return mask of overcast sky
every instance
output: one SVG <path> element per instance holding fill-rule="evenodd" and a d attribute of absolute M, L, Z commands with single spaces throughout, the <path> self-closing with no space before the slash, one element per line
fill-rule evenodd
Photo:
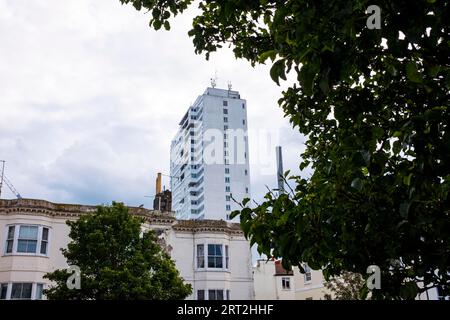
<path fill-rule="evenodd" d="M 226 88 L 228 80 L 247 102 L 252 191 L 254 199 L 261 199 L 265 192 L 265 185 L 276 187 L 274 147 L 279 143 L 283 146 L 284 168 L 297 171 L 304 140 L 297 130 L 293 130 L 277 104 L 283 90 L 270 79 L 268 66 L 251 67 L 247 61 L 235 59 L 229 48 L 212 55 L 210 61 L 194 53 L 193 43 L 187 35 L 194 12 L 177 17 L 173 22 L 171 31 L 154 31 L 148 27 L 149 14 L 135 11 L 132 6 L 122 6 L 118 0 L 0 0 L 0 159 L 6 160 L 6 174 L 23 197 L 49 200 L 55 202 L 94 204 L 109 203 L 113 200 L 150 207 L 153 199 L 143 197 L 154 194 L 156 172 L 169 172 L 170 143 L 187 108 L 205 90 L 217 70 L 219 88 Z M 13 198 L 12 193 L 4 186 L 2 198 Z M 272 132 L 272 141 L 267 142 L 265 129 Z"/>

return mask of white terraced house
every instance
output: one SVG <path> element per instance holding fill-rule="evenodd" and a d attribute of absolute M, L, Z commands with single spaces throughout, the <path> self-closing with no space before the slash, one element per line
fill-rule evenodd
<path fill-rule="evenodd" d="M 192 285 L 194 292 L 186 299 L 238 299 L 254 299 L 254 294 L 250 247 L 238 224 L 222 221 L 203 220 L 199 221 L 177 221 L 173 212 L 164 212 L 132 207 L 130 211 L 133 215 L 145 217 L 144 229 L 153 229 L 157 233 L 161 243 L 174 261 L 184 280 Z M 24 199 L 0 200 L 0 299 L 43 299 L 43 289 L 52 284 L 42 275 L 55 270 L 69 267 L 60 249 L 66 247 L 69 241 L 69 228 L 66 224 L 67 220 L 77 219 L 80 215 L 89 214 L 96 210 L 95 206 L 65 204 L 57 204 L 42 200 Z"/>

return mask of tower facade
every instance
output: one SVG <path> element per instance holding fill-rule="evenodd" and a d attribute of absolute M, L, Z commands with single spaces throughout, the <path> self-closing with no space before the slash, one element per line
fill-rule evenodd
<path fill-rule="evenodd" d="M 250 179 L 248 141 L 247 136 L 247 105 L 245 100 L 241 98 L 239 92 L 230 90 L 214 88 L 207 88 L 203 94 L 198 97 L 193 105 L 189 107 L 179 124 L 179 128 L 171 145 L 171 173 L 172 207 L 176 214 L 178 219 L 217 219 L 230 220 L 230 213 L 240 207 L 233 200 L 240 202 L 245 198 L 250 198 Z"/>

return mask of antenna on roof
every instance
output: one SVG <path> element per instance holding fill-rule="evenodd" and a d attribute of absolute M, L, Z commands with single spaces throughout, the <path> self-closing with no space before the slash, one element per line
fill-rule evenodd
<path fill-rule="evenodd" d="M 211 87 L 214 88 L 216 87 L 218 78 L 217 74 L 217 70 L 216 69 L 214 77 L 210 79 L 211 81 Z"/>
<path fill-rule="evenodd" d="M 230 92 L 232 88 L 232 84 L 231 81 L 228 81 L 228 89 Z"/>

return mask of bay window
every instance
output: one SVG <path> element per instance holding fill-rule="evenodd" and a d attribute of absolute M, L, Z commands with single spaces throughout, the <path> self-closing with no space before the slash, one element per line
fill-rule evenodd
<path fill-rule="evenodd" d="M 0 300 L 43 300 L 43 295 L 44 285 L 43 283 L 21 282 L 14 282 L 10 283 L 0 283 Z"/>
<path fill-rule="evenodd" d="M 5 254 L 30 254 L 47 255 L 48 250 L 49 234 L 49 228 L 44 226 L 36 225 L 11 225 L 7 227 L 7 233 L 5 250 Z"/>
<path fill-rule="evenodd" d="M 12 284 L 11 295 L 11 299 L 31 299 L 32 293 L 32 283 L 14 283 Z"/>
<path fill-rule="evenodd" d="M 198 269 L 222 269 L 229 270 L 229 246 L 220 244 L 197 244 L 196 249 L 196 255 L 197 265 L 196 263 Z"/>
<path fill-rule="evenodd" d="M 216 289 L 211 289 L 207 290 L 197 290 L 197 300 L 230 300 L 230 290 Z"/>

